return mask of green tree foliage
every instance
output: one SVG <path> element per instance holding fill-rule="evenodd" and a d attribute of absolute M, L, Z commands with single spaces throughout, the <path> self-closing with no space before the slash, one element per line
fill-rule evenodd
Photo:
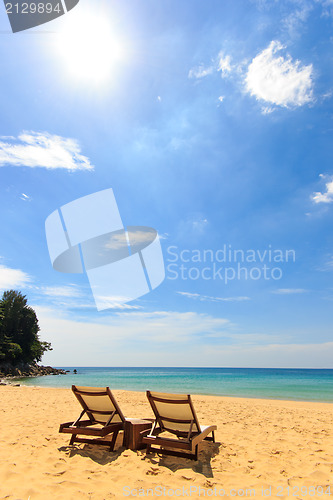
<path fill-rule="evenodd" d="M 4 292 L 0 302 L 0 361 L 12 362 L 11 363 L 40 361 L 45 351 L 52 350 L 50 343 L 40 341 L 38 335 L 39 329 L 38 320 L 35 312 L 27 303 L 26 297 L 19 292 L 12 290 Z"/>

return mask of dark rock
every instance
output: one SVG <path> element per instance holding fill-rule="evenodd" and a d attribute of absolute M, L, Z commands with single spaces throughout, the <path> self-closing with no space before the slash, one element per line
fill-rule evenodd
<path fill-rule="evenodd" d="M 66 374 L 65 370 L 53 368 L 51 366 L 43 367 L 45 366 L 40 366 L 36 363 L 25 363 L 21 362 L 14 365 L 10 363 L 0 363 L 0 376 L 4 378 L 31 377 L 41 376 L 48 375 L 59 375 Z"/>

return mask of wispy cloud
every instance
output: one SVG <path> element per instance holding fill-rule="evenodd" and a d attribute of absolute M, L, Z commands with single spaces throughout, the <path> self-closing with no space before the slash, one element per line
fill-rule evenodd
<path fill-rule="evenodd" d="M 127 303 L 133 299 L 127 296 L 103 295 L 99 295 L 95 292 L 95 297 L 98 302 L 100 309 L 105 309 L 122 310 L 120 311 L 129 310 L 135 310 L 142 309 L 142 307 L 137 305 L 131 305 Z"/>
<path fill-rule="evenodd" d="M 228 54 L 227 56 L 222 50 L 218 55 L 213 61 L 212 64 L 206 66 L 203 64 L 193 67 L 189 72 L 188 77 L 192 79 L 201 79 L 219 71 L 221 72 L 221 77 L 223 78 L 227 76 L 232 71 L 231 62 L 231 58 Z"/>
<path fill-rule="evenodd" d="M 88 158 L 81 154 L 80 144 L 74 139 L 61 137 L 57 135 L 52 135 L 47 132 L 38 132 L 30 131 L 28 132 L 22 132 L 17 138 L 13 137 L 0 137 L 0 166 L 19 166 L 35 168 L 36 167 L 42 167 L 48 169 L 65 169 L 73 171 L 76 170 L 92 170 L 93 168 Z"/>
<path fill-rule="evenodd" d="M 246 296 L 226 297 L 216 297 L 203 295 L 196 293 L 183 292 L 177 291 L 176 293 L 191 299 L 202 301 L 217 302 L 235 302 L 246 301 L 250 300 L 250 298 Z"/>
<path fill-rule="evenodd" d="M 69 298 L 78 297 L 82 295 L 81 291 L 75 286 L 69 286 L 46 286 L 41 288 L 42 293 L 48 296 L 53 297 Z"/>
<path fill-rule="evenodd" d="M 316 2 L 322 5 L 323 10 L 323 14 L 326 16 L 333 16 L 333 1 L 331 0 L 316 0 Z"/>
<path fill-rule="evenodd" d="M 220 71 L 222 79 L 231 76 L 236 76 L 236 82 L 240 77 L 242 88 L 245 83 L 245 90 L 260 101 L 271 104 L 262 108 L 263 114 L 269 114 L 278 106 L 287 108 L 301 106 L 313 101 L 313 64 L 302 65 L 300 61 L 292 59 L 291 55 L 281 52 L 286 48 L 278 41 L 273 40 L 267 48 L 263 50 L 253 58 L 250 64 L 244 61 L 233 63 L 230 55 L 222 50 L 213 60 L 212 64 L 206 66 L 202 64 L 191 69 L 189 73 L 189 78 L 201 79 Z M 288 20 L 289 29 L 293 29 L 297 22 L 305 21 L 309 9 L 301 9 Z M 223 98 L 218 99 L 222 102 Z"/>
<path fill-rule="evenodd" d="M 10 268 L 0 264 L 0 290 L 4 291 L 5 290 L 18 288 L 25 287 L 31 281 L 31 277 L 26 273 L 20 269 L 16 269 Z"/>
<path fill-rule="evenodd" d="M 62 310 L 35 306 L 44 340 L 52 342 L 53 351 L 45 355 L 44 362 L 55 365 L 70 366 L 109 366 L 112 359 L 119 366 L 136 366 L 138 362 L 142 366 L 193 366 L 300 367 L 332 367 L 333 342 L 305 344 L 298 344 L 277 333 L 242 333 L 226 319 L 190 312 L 183 313 L 172 311 L 138 312 L 119 312 L 103 317 L 98 321 L 79 321 L 67 316 Z"/>
<path fill-rule="evenodd" d="M 51 323 L 55 325 L 54 331 L 61 331 L 71 338 L 75 338 L 76 333 L 87 339 L 92 339 L 102 341 L 102 336 L 111 340 L 126 340 L 139 342 L 144 341 L 166 345 L 170 345 L 183 343 L 187 344 L 190 340 L 203 340 L 209 334 L 215 334 L 219 336 L 230 336 L 232 325 L 228 319 L 193 312 L 159 311 L 146 312 L 137 310 L 132 311 L 128 310 L 114 312 L 112 316 L 101 316 L 99 320 L 95 319 L 93 323 L 75 320 L 69 317 L 64 310 L 58 311 L 52 308 L 37 306 L 41 319 L 46 318 L 47 324 L 45 330 L 52 331 Z M 67 324 L 66 330 L 59 328 L 61 321 Z"/>
<path fill-rule="evenodd" d="M 307 292 L 309 290 L 304 289 L 288 288 L 286 289 L 279 289 L 272 292 L 272 293 L 277 294 L 283 295 L 298 294 L 302 294 Z"/>
<path fill-rule="evenodd" d="M 192 79 L 200 79 L 212 74 L 213 73 L 215 69 L 214 65 L 213 65 L 206 67 L 203 65 L 199 65 L 199 66 L 192 68 L 189 72 L 188 77 Z"/>
<path fill-rule="evenodd" d="M 59 311 L 61 309 L 63 313 L 75 311 L 90 310 L 95 311 L 94 299 L 91 294 L 90 288 L 86 286 L 80 286 L 73 284 L 62 286 L 30 286 L 31 291 L 34 295 L 34 299 L 39 305 L 43 304 L 47 304 L 48 307 L 57 307 Z M 136 310 L 141 309 L 141 306 L 135 305 L 121 304 L 121 297 L 104 297 L 102 298 L 109 309 L 121 311 L 126 310 Z"/>
<path fill-rule="evenodd" d="M 275 108 L 273 107 L 268 106 L 264 106 L 261 111 L 262 111 L 263 116 L 264 115 L 266 115 L 270 114 L 275 111 Z"/>
<path fill-rule="evenodd" d="M 329 271 L 333 271 L 333 255 L 331 255 L 328 259 L 326 263 L 326 269 L 331 270 Z"/>
<path fill-rule="evenodd" d="M 221 72 L 221 76 L 224 77 L 228 75 L 232 70 L 231 65 L 231 57 L 228 55 L 226 55 L 222 52 L 220 52 L 218 57 L 218 61 L 217 70 Z"/>
<path fill-rule="evenodd" d="M 194 219 L 191 221 L 193 229 L 194 230 L 200 232 L 200 233 L 204 231 L 208 223 L 208 221 L 207 219 L 203 217 L 198 217 L 200 218 Z"/>
<path fill-rule="evenodd" d="M 333 257 L 332 253 L 330 256 L 329 254 L 325 256 L 324 261 L 322 264 L 316 267 L 316 270 L 322 272 L 332 272 L 333 270 Z"/>
<path fill-rule="evenodd" d="M 320 177 L 327 180 L 326 185 L 326 189 L 323 193 L 319 192 L 315 192 L 311 197 L 314 202 L 318 204 L 319 203 L 332 203 L 333 201 L 333 177 L 329 176 L 329 177 L 322 174 L 320 174 Z"/>
<path fill-rule="evenodd" d="M 291 37 L 299 36 L 302 30 L 304 24 L 307 20 L 314 6 L 313 2 L 309 3 L 304 1 L 299 3 L 296 9 L 290 12 L 282 21 L 282 25 L 288 32 Z"/>
<path fill-rule="evenodd" d="M 31 197 L 25 194 L 26 193 L 21 193 L 20 199 L 24 201 L 31 201 Z"/>
<path fill-rule="evenodd" d="M 178 226 L 178 231 L 182 238 L 186 238 L 195 236 L 202 235 L 206 232 L 209 227 L 209 221 L 204 214 L 200 213 L 192 213 L 185 218 L 180 220 Z"/>
<path fill-rule="evenodd" d="M 256 56 L 249 65 L 245 81 L 247 91 L 258 99 L 281 107 L 301 106 L 312 101 L 313 97 L 312 65 L 302 66 L 299 60 L 293 61 L 290 55 L 282 56 L 276 55 L 285 48 L 279 41 L 272 41 L 269 46 Z"/>

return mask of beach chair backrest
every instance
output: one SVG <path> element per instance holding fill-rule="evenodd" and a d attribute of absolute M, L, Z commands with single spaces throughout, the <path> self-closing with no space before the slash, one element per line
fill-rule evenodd
<path fill-rule="evenodd" d="M 110 424 L 124 422 L 125 418 L 112 393 L 109 387 L 104 388 L 92 387 L 80 387 L 73 385 L 72 389 L 79 402 L 91 421 L 105 425 L 106 423 Z"/>
<path fill-rule="evenodd" d="M 152 408 L 158 423 L 162 429 L 176 434 L 178 433 L 182 433 L 190 435 L 200 432 L 200 427 L 191 399 L 191 395 L 171 394 L 147 391 L 147 396 Z"/>

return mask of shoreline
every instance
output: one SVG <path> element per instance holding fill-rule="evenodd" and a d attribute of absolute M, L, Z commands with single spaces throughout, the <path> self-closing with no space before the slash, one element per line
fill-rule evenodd
<path fill-rule="evenodd" d="M 331 409 L 333 401 L 318 401 L 298 400 L 288 399 L 266 398 L 262 397 L 240 396 L 205 394 L 195 393 L 191 392 L 190 394 L 192 398 L 218 399 L 219 400 L 243 402 L 266 403 L 287 404 L 294 405 L 326 405 Z M 72 393 L 71 387 L 49 387 L 37 385 L 11 384 L 0 385 L 0 391 L 2 387 L 18 387 L 22 388 L 58 391 L 68 391 L 71 395 Z M 129 390 L 110 387 L 112 393 L 117 394 L 132 395 L 130 394 L 143 395 L 146 397 L 146 391 L 138 390 Z M 175 394 L 188 394 L 185 392 L 175 392 Z"/>
<path fill-rule="evenodd" d="M 331 405 L 333 404 L 333 400 L 323 400 L 297 399 L 280 397 L 282 398 L 260 396 L 242 395 L 230 395 L 201 393 L 182 391 L 165 391 L 164 389 L 159 391 L 156 389 L 157 392 L 166 392 L 182 394 L 186 394 L 190 393 L 191 396 L 214 397 L 219 398 L 252 400 L 273 401 L 289 402 L 326 404 Z M 12 381 L 18 383 L 21 387 L 39 388 L 48 389 L 71 390 L 72 382 L 66 387 L 55 387 L 43 385 L 38 385 L 19 383 L 27 379 L 35 379 L 43 376 L 31 376 L 22 378 L 18 376 L 17 377 L 13 376 L 5 379 L 0 379 L 0 386 L 13 386 L 14 384 L 9 382 Z M 112 392 L 115 391 L 119 391 L 139 393 L 145 393 L 145 390 L 137 389 L 125 389 L 109 386 Z M 103 387 L 101 386 L 94 386 L 95 387 Z M 78 386 L 81 386 L 79 382 Z"/>

